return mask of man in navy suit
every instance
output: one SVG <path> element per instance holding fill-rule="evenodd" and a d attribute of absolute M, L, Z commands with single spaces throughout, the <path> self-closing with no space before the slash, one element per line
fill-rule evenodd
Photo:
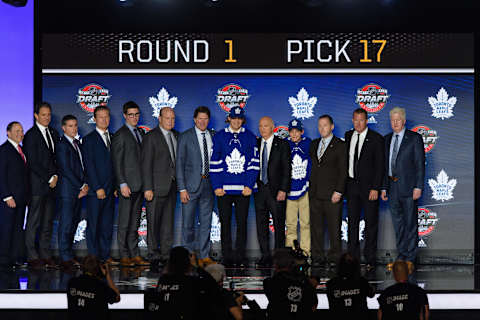
<path fill-rule="evenodd" d="M 397 260 L 402 260 L 406 261 L 410 271 L 413 271 L 414 264 L 416 259 L 418 239 L 418 213 L 417 200 L 421 197 L 424 184 L 425 170 L 425 156 L 423 140 L 421 135 L 405 128 L 406 120 L 406 116 L 405 109 L 396 107 L 390 111 L 390 121 L 393 132 L 385 136 L 385 173 L 383 186 L 381 194 L 381 198 L 385 201 L 389 200 L 389 205 L 396 237 L 396 244 L 398 252 Z M 391 264 L 387 266 L 391 268 Z"/>
<path fill-rule="evenodd" d="M 190 251 L 194 251 L 197 243 L 198 244 L 200 264 L 204 265 L 213 263 L 209 256 L 211 246 L 210 241 L 210 235 L 214 198 L 211 184 L 209 176 L 209 168 L 212 146 L 212 133 L 207 129 L 210 117 L 210 110 L 204 106 L 199 106 L 194 112 L 194 127 L 182 133 L 179 137 L 177 150 L 176 167 L 177 183 L 182 205 L 183 229 L 182 228 L 183 243 Z M 195 242 L 195 219 L 197 207 L 198 209 L 199 229 L 198 238 Z"/>
<path fill-rule="evenodd" d="M 58 244 L 61 262 L 61 266 L 66 269 L 81 266 L 74 258 L 72 248 L 73 238 L 80 218 L 81 200 L 88 192 L 84 168 L 85 162 L 83 158 L 83 152 L 81 142 L 75 138 L 78 134 L 78 123 L 76 117 L 72 115 L 65 115 L 62 120 L 62 129 L 64 133 L 57 146 L 57 151 L 56 155 L 59 175 L 58 187 L 59 209 Z"/>
<path fill-rule="evenodd" d="M 24 253 L 24 232 L 23 228 L 25 215 L 25 211 L 29 196 L 28 168 L 26 158 L 22 150 L 20 144 L 24 137 L 23 128 L 19 122 L 10 122 L 7 127 L 7 134 L 8 138 L 6 142 L 0 146 L 0 266 L 21 266 Z"/>
<path fill-rule="evenodd" d="M 84 153 L 86 180 L 89 187 L 89 192 L 87 196 L 87 227 L 86 234 L 87 246 L 89 254 L 95 255 L 101 260 L 110 264 L 118 264 L 111 259 L 110 252 L 113 230 L 114 208 L 114 177 L 113 164 L 111 154 L 111 136 L 108 130 L 110 119 L 110 111 L 108 107 L 104 106 L 98 106 L 94 111 L 94 119 L 96 124 L 96 128 L 83 138 L 82 144 Z"/>

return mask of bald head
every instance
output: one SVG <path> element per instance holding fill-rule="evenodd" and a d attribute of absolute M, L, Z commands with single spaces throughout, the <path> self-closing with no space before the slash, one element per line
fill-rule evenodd
<path fill-rule="evenodd" d="M 402 260 L 397 260 L 393 265 L 393 271 L 394 277 L 397 282 L 403 282 L 408 280 L 408 266 L 406 262 Z"/>
<path fill-rule="evenodd" d="M 172 130 L 174 126 L 175 122 L 175 113 L 173 109 L 169 107 L 165 107 L 160 110 L 159 118 L 158 116 L 159 124 L 163 129 L 164 129 L 168 131 Z"/>
<path fill-rule="evenodd" d="M 265 116 L 266 117 L 262 117 L 259 122 L 259 131 L 262 138 L 266 140 L 272 136 L 273 135 L 274 123 L 271 117 Z"/>

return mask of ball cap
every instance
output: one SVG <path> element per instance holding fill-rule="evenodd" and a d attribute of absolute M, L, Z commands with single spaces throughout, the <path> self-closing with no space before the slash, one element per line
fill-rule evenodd
<path fill-rule="evenodd" d="M 297 130 L 301 131 L 303 130 L 303 126 L 301 121 L 297 119 L 294 119 L 290 121 L 288 125 L 288 129 L 289 131 L 293 129 L 297 129 Z"/>
<path fill-rule="evenodd" d="M 230 108 L 229 117 L 232 118 L 239 118 L 244 119 L 245 117 L 245 112 L 242 107 L 237 106 Z"/>

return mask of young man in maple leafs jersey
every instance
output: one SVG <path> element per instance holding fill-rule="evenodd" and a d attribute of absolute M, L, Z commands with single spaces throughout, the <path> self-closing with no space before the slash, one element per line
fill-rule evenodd
<path fill-rule="evenodd" d="M 294 247 L 293 243 L 297 238 L 297 221 L 300 220 L 300 247 L 306 254 L 310 255 L 310 214 L 308 192 L 311 169 L 311 159 L 309 153 L 311 139 L 307 137 L 302 136 L 304 132 L 303 126 L 300 120 L 294 119 L 289 122 L 288 128 L 290 137 L 287 139 L 289 143 L 291 151 L 291 187 L 288 195 L 286 207 L 286 224 L 287 228 L 286 243 L 287 247 Z"/>
<path fill-rule="evenodd" d="M 245 256 L 247 224 L 247 220 L 250 198 L 259 170 L 259 158 L 255 134 L 241 126 L 245 123 L 245 111 L 239 107 L 232 107 L 226 120 L 230 125 L 215 135 L 213 141 L 213 152 L 210 163 L 210 174 L 212 186 L 216 196 L 221 226 L 221 239 L 223 264 L 230 267 L 235 263 L 240 267 L 244 267 L 249 263 Z M 236 257 L 233 255 L 232 248 L 231 225 L 232 205 L 235 205 L 235 215 L 237 227 L 235 251 Z"/>

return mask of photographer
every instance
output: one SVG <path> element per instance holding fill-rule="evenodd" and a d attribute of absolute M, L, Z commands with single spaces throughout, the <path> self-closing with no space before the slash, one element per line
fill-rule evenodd
<path fill-rule="evenodd" d="M 120 293 L 111 278 L 108 264 L 102 265 L 96 256 L 88 255 L 84 260 L 82 267 L 83 274 L 70 280 L 67 287 L 68 309 L 70 319 L 80 319 L 84 320 L 89 318 L 110 319 L 109 315 L 108 304 L 116 303 L 120 301 Z"/>
<path fill-rule="evenodd" d="M 271 277 L 265 279 L 263 284 L 265 293 L 269 302 L 267 309 L 267 319 L 307 319 L 312 317 L 317 305 L 317 299 L 315 291 L 308 278 L 302 273 L 298 272 L 298 268 L 294 262 L 294 257 L 290 249 L 277 249 L 274 254 L 273 259 L 275 274 Z"/>

